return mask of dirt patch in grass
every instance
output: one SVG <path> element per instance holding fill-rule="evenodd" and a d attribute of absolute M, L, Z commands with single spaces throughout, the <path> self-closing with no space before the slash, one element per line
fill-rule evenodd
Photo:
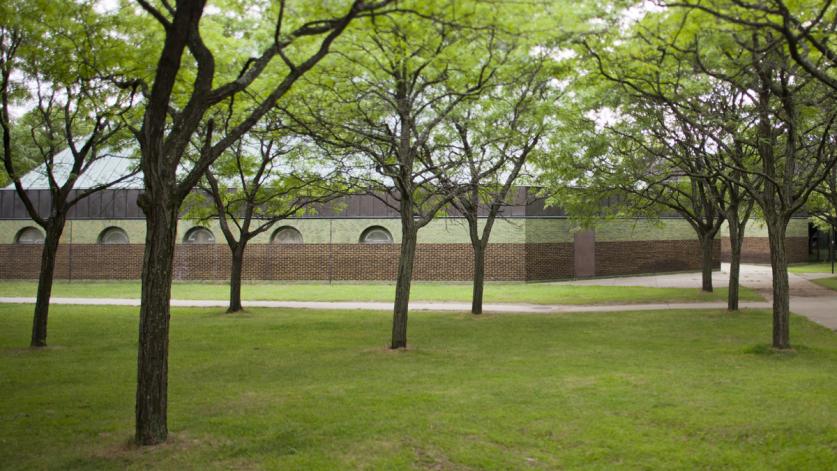
<path fill-rule="evenodd" d="M 151 446 L 140 446 L 135 443 L 132 436 L 115 442 L 111 441 L 114 437 L 109 433 L 103 433 L 99 435 L 103 442 L 108 442 L 105 446 L 93 450 L 92 457 L 100 459 L 115 461 L 136 462 L 152 456 L 171 453 L 177 454 L 204 447 L 215 448 L 228 444 L 228 442 L 216 437 L 197 437 L 185 432 L 169 433 L 166 442 Z"/>
<path fill-rule="evenodd" d="M 459 465 L 451 461 L 443 451 L 433 447 L 421 446 L 413 446 L 413 451 L 416 458 L 415 463 L 420 469 L 431 470 L 437 470 L 474 469 Z"/>

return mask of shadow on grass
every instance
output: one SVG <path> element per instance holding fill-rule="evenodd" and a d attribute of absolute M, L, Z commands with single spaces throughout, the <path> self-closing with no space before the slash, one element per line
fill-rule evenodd
<path fill-rule="evenodd" d="M 50 345 L 43 347 L 33 347 L 29 346 L 15 347 L 0 349 L 0 356 L 40 355 L 44 355 L 51 352 L 64 350 L 68 347 L 61 345 Z"/>
<path fill-rule="evenodd" d="M 747 354 L 762 355 L 775 358 L 792 358 L 801 353 L 809 352 L 813 349 L 803 345 L 797 345 L 787 349 L 777 349 L 769 344 L 759 344 L 747 347 L 743 351 Z"/>

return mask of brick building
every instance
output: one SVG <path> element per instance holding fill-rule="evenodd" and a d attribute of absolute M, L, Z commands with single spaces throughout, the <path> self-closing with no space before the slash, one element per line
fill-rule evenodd
<path fill-rule="evenodd" d="M 517 188 L 513 204 L 503 208 L 502 217 L 495 224 L 487 251 L 486 276 L 488 280 L 533 281 L 693 270 L 701 268 L 700 245 L 690 225 L 680 218 L 607 220 L 590 229 L 582 229 L 559 208 L 548 208 L 526 187 Z M 289 219 L 251 241 L 245 254 L 243 277 L 248 280 L 315 280 L 320 281 L 395 280 L 400 238 L 400 222 L 398 212 L 371 195 L 357 195 L 317 207 L 316 215 Z M 141 178 L 135 177 L 81 200 L 71 211 L 60 243 L 55 274 L 57 279 L 138 279 L 141 272 L 145 233 L 144 215 L 136 203 L 142 187 Z M 466 281 L 472 278 L 472 251 L 464 217 L 440 217 L 420 230 L 414 276 L 418 280 Z M 35 279 L 38 274 L 43 231 L 32 222 L 12 186 L 0 190 L 0 279 Z M 174 277 L 181 280 L 223 280 L 229 277 L 230 253 L 217 222 L 205 226 L 181 218 L 178 229 L 179 239 L 175 255 Z M 89 188 L 129 175 L 133 159 L 110 155 L 97 160 L 76 180 L 76 188 Z M 21 182 L 41 214 L 47 214 L 50 207 L 49 185 L 43 167 L 25 174 Z M 745 262 L 770 263 L 766 229 L 756 222 L 748 226 L 744 250 Z M 808 224 L 804 218 L 791 222 L 787 244 L 791 263 L 808 260 Z M 55 155 L 52 174 L 62 183 L 71 169 L 72 158 L 68 150 Z M 715 264 L 717 268 L 730 246 L 723 232 L 716 243 Z"/>
<path fill-rule="evenodd" d="M 680 218 L 646 219 L 622 219 L 603 221 L 593 229 L 581 229 L 558 208 L 545 208 L 542 201 L 532 201 L 527 188 L 518 188 L 516 204 L 505 208 L 502 220 L 497 220 L 487 252 L 486 275 L 487 280 L 532 281 L 692 270 L 700 270 L 700 246 L 689 224 Z M 250 280 L 317 280 L 322 281 L 393 280 L 396 272 L 400 233 L 399 214 L 370 195 L 346 197 L 336 205 L 321 206 L 315 216 L 295 218 L 276 224 L 270 232 L 260 235 L 249 244 L 245 257 L 244 278 Z M 60 245 L 56 270 L 56 279 L 138 279 L 141 271 L 145 226 L 142 212 L 135 202 L 141 190 L 128 187 L 102 191 L 83 200 L 71 211 Z M 472 255 L 464 217 L 440 217 L 419 232 L 415 279 L 463 281 L 471 279 Z M 0 190 L 0 279 L 34 279 L 38 274 L 42 230 L 32 223 L 13 189 Z M 223 280 L 229 276 L 230 252 L 217 224 L 201 225 L 189 220 L 180 220 L 174 270 L 176 280 Z M 744 251 L 745 262 L 769 263 L 766 230 L 756 222 L 750 225 Z M 787 234 L 790 262 L 808 261 L 807 220 L 794 220 Z M 41 211 L 49 210 L 49 191 L 31 188 L 29 195 Z M 716 244 L 716 267 L 729 249 L 723 233 Z"/>

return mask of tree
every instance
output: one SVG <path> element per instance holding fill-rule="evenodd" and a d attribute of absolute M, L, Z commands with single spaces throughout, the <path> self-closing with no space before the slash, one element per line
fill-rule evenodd
<path fill-rule="evenodd" d="M 726 192 L 720 179 L 706 171 L 699 157 L 701 146 L 706 144 L 706 137 L 692 134 L 664 105 L 656 100 L 655 90 L 674 85 L 666 64 L 658 64 L 653 46 L 637 39 L 634 34 L 636 20 L 626 22 L 624 18 L 637 16 L 633 13 L 606 15 L 601 22 L 609 26 L 595 35 L 581 35 L 576 42 L 573 61 L 578 79 L 571 81 L 571 95 L 565 107 L 573 108 L 575 116 L 564 119 L 561 136 L 552 156 L 545 158 L 543 180 L 548 182 L 554 195 L 547 203 L 559 204 L 584 226 L 591 226 L 605 218 L 635 216 L 656 218 L 677 213 L 694 229 L 701 246 L 702 288 L 706 291 L 713 291 L 712 272 L 716 236 L 726 218 L 726 213 L 719 204 Z"/>
<path fill-rule="evenodd" d="M 85 188 L 75 189 L 80 178 L 94 168 L 99 160 L 119 151 L 123 116 L 133 104 L 133 91 L 121 91 L 97 77 L 88 65 L 99 51 L 91 48 L 105 46 L 108 38 L 98 33 L 109 27 L 107 21 L 95 13 L 90 5 L 76 2 L 62 2 L 45 7 L 42 21 L 32 22 L 36 14 L 29 5 L 14 1 L 13 11 L 9 11 L 0 24 L 0 126 L 3 132 L 3 162 L 5 171 L 31 219 L 45 230 L 30 346 L 46 347 L 49 308 L 58 246 L 70 209 L 86 197 L 133 177 L 133 171 L 111 180 L 98 179 Z M 35 164 L 48 184 L 51 200 L 48 214 L 41 214 L 26 189 L 21 176 Z M 10 108 L 16 102 L 31 109 L 17 120 L 11 117 Z M 60 66 L 52 60 L 56 57 L 66 58 Z M 69 39 L 83 37 L 79 42 Z M 28 155 L 17 154 L 29 150 Z"/>
<path fill-rule="evenodd" d="M 670 116 L 665 110 L 641 95 L 622 88 L 620 95 L 619 118 L 607 123 L 600 123 L 592 140 L 606 139 L 604 144 L 591 145 L 595 150 L 574 155 L 569 158 L 573 163 L 566 167 L 561 179 L 572 181 L 583 202 L 575 212 L 586 210 L 599 217 L 607 213 L 619 215 L 653 217 L 674 212 L 690 224 L 700 242 L 702 267 L 702 289 L 710 293 L 713 289 L 712 274 L 714 259 L 714 242 L 727 216 L 720 203 L 726 199 L 726 190 L 717 177 L 708 172 L 698 149 L 706 145 L 706 136 L 695 135 Z M 615 78 L 603 69 L 601 74 Z M 603 201 L 616 202 L 603 205 Z"/>
<path fill-rule="evenodd" d="M 677 10 L 670 17 L 680 24 L 665 49 L 689 56 L 695 72 L 742 94 L 739 121 L 751 123 L 751 132 L 739 132 L 732 129 L 733 143 L 749 149 L 745 152 L 727 152 L 731 160 L 717 162 L 732 171 L 722 175 L 737 175 L 737 182 L 755 201 L 768 229 L 773 277 L 773 348 L 790 349 L 789 326 L 789 299 L 785 234 L 790 218 L 805 205 L 813 191 L 818 187 L 837 161 L 833 145 L 834 122 L 837 116 L 833 107 L 835 92 L 797 63 L 783 41 L 769 28 L 760 29 L 737 23 L 707 27 L 716 16 L 702 8 Z M 707 8 L 724 8 L 727 4 L 720 2 L 706 2 Z"/>
<path fill-rule="evenodd" d="M 758 29 L 744 25 L 714 22 L 715 16 L 698 8 L 666 10 L 649 18 L 649 24 L 659 28 L 665 41 L 654 45 L 661 57 L 689 57 L 689 61 L 677 65 L 678 59 L 671 59 L 665 65 L 675 68 L 688 64 L 696 77 L 726 87 L 744 97 L 736 108 L 740 111 L 738 120 L 748 125 L 740 128 L 723 123 L 728 141 L 713 139 L 712 144 L 724 149 L 725 159 L 713 159 L 714 164 L 727 170 L 719 175 L 737 184 L 755 201 L 768 229 L 773 275 L 773 346 L 778 349 L 790 348 L 788 321 L 789 303 L 785 233 L 791 217 L 801 208 L 835 163 L 833 147 L 834 90 L 827 87 L 794 61 L 784 42 L 770 28 Z M 637 69 L 661 68 L 659 64 L 635 61 Z M 708 8 L 724 8 L 729 2 L 702 2 Z M 745 151 L 727 151 L 730 145 L 740 147 Z M 629 54 L 637 54 L 638 49 L 628 49 Z"/>
<path fill-rule="evenodd" d="M 728 301 L 728 310 L 738 310 L 740 262 L 745 227 L 752 212 L 753 201 L 742 187 L 742 171 L 733 167 L 732 162 L 752 162 L 752 151 L 738 138 L 753 132 L 752 122 L 745 119 L 741 106 L 747 99 L 741 92 L 712 78 L 693 74 L 694 65 L 688 54 L 666 49 L 669 44 L 665 33 L 638 25 L 634 40 L 647 46 L 642 56 L 633 58 L 637 63 L 654 64 L 649 68 L 617 61 L 618 52 L 606 63 L 602 56 L 590 49 L 599 72 L 605 79 L 619 85 L 624 96 L 629 97 L 629 102 L 621 110 L 639 124 L 629 126 L 629 131 L 615 130 L 620 137 L 629 141 L 643 153 L 652 157 L 647 169 L 642 167 L 628 177 L 645 182 L 643 175 L 654 175 L 664 168 L 672 178 L 686 177 L 694 181 L 696 191 L 689 192 L 691 202 L 688 206 L 668 204 L 693 225 L 702 243 L 704 264 L 703 277 L 704 290 L 711 291 L 711 244 L 719 228 L 713 221 L 717 215 L 719 222 L 727 221 L 730 234 L 731 256 Z M 663 174 L 664 186 L 671 181 Z M 710 216 L 702 222 L 700 215 Z"/>
<path fill-rule="evenodd" d="M 315 67 L 329 52 L 331 46 L 356 17 L 378 13 L 390 0 L 375 2 L 356 0 L 347 5 L 343 2 L 286 5 L 284 0 L 275 5 L 250 5 L 249 11 L 262 8 L 257 14 L 246 16 L 257 23 L 233 22 L 225 15 L 205 15 L 206 0 L 162 1 L 158 4 L 137 0 L 138 4 L 163 30 L 163 40 L 149 88 L 144 77 L 125 70 L 121 82 L 147 90 L 141 127 L 133 129 L 141 151 L 140 165 L 144 178 L 144 191 L 137 201 L 146 216 L 146 236 L 143 262 L 140 316 L 136 418 L 136 442 L 142 445 L 159 444 L 167 439 L 167 385 L 169 306 L 177 220 L 182 203 L 215 160 L 247 132 L 284 97 L 298 79 Z M 204 37 L 205 16 L 215 16 L 209 21 L 230 22 L 245 42 L 239 50 L 262 51 L 253 57 L 222 56 L 220 64 L 217 51 L 227 51 L 236 34 L 227 34 L 211 41 Z M 215 136 L 214 111 L 225 106 L 238 106 L 237 121 L 225 127 L 228 131 L 222 136 Z M 195 140 L 201 141 L 199 157 L 183 170 L 187 148 Z M 232 3 L 231 14 L 242 18 L 242 3 Z"/>
<path fill-rule="evenodd" d="M 747 112 L 742 107 L 747 98 L 739 91 L 722 83 L 715 82 L 709 93 L 696 94 L 671 100 L 663 99 L 682 123 L 691 129 L 691 133 L 705 136 L 704 145 L 696 149 L 704 164 L 705 175 L 713 177 L 725 191 L 726 196 L 716 193 L 715 198 L 725 215 L 729 230 L 730 250 L 730 265 L 728 291 L 728 310 L 738 310 L 739 303 L 740 273 L 741 256 L 746 226 L 753 212 L 755 202 L 744 187 L 744 175 L 734 162 L 747 163 L 751 167 L 755 160 L 755 151 L 740 138 L 754 134 L 752 120 L 743 119 Z M 762 179 L 755 178 L 751 181 L 756 189 L 762 184 Z"/>
<path fill-rule="evenodd" d="M 745 162 L 733 162 L 743 173 L 741 184 L 758 204 L 768 229 L 773 277 L 773 347 L 779 349 L 790 349 L 789 326 L 789 300 L 787 262 L 784 244 L 787 226 L 792 216 L 804 206 L 810 195 L 819 185 L 837 161 L 833 146 L 833 128 L 836 115 L 833 107 L 823 107 L 822 103 L 833 103 L 834 92 L 826 92 L 790 61 L 786 51 L 771 40 L 770 34 L 753 34 L 746 40 L 737 40 L 742 53 L 722 68 L 709 63 L 703 54 L 707 51 L 695 50 L 702 72 L 725 82 L 748 94 L 753 104 L 753 113 L 756 125 L 755 138 L 749 145 L 755 149 L 758 163 L 756 167 L 745 166 Z"/>
<path fill-rule="evenodd" d="M 827 86 L 837 90 L 837 79 L 832 72 L 837 66 L 837 47 L 832 43 L 837 25 L 837 4 L 832 0 L 808 0 L 796 2 L 788 2 L 784 0 L 756 0 L 752 1 L 734 0 L 705 2 L 694 0 L 688 1 L 657 1 L 660 5 L 704 12 L 723 21 L 749 30 L 762 32 L 771 31 L 786 42 L 789 57 L 812 77 Z"/>
<path fill-rule="evenodd" d="M 728 134 L 728 129 L 737 129 L 739 133 L 747 125 L 738 120 L 741 116 L 736 107 L 742 97 L 733 91 L 730 97 L 728 87 L 716 87 L 712 92 L 704 96 L 680 96 L 675 99 L 658 94 L 655 101 L 668 111 L 669 122 L 667 140 L 689 150 L 681 153 L 674 152 L 659 158 L 671 161 L 691 178 L 704 183 L 703 187 L 707 192 L 704 198 L 716 206 L 728 226 L 730 246 L 730 265 L 728 285 L 728 310 L 735 311 L 739 309 L 740 268 L 742 248 L 747 224 L 753 212 L 754 201 L 747 193 L 742 185 L 742 173 L 731 166 L 732 162 L 752 161 L 752 151 L 738 141 L 737 136 Z M 708 253 L 704 243 L 704 279 L 711 277 L 706 264 Z M 754 180 L 753 184 L 758 185 L 758 180 Z"/>
<path fill-rule="evenodd" d="M 334 155 L 354 169 L 354 174 L 373 195 L 400 213 L 401 240 L 393 318 L 391 349 L 407 348 L 407 323 L 410 291 L 418 230 L 426 225 L 462 190 L 462 186 L 440 178 L 447 172 L 461 165 L 460 158 L 446 152 L 440 127 L 445 118 L 476 96 L 492 77 L 495 58 L 492 32 L 463 26 L 455 19 L 430 21 L 411 16 L 389 16 L 370 23 L 369 33 L 355 39 L 353 47 L 343 47 L 340 52 L 343 62 L 334 65 L 331 75 L 311 85 L 314 91 L 299 97 L 304 115 L 300 116 L 289 110 L 301 131 L 317 142 L 327 154 Z M 446 5 L 445 14 L 450 15 L 454 8 Z"/>
<path fill-rule="evenodd" d="M 557 71 L 546 67 L 550 60 L 544 51 L 532 58 L 529 54 L 503 64 L 497 75 L 505 75 L 477 99 L 469 100 L 461 112 L 448 115 L 444 123 L 451 136 L 451 151 L 461 156 L 464 165 L 451 168 L 452 173 L 444 176 L 450 186 L 463 185 L 465 190 L 454 197 L 450 203 L 466 219 L 473 252 L 473 269 L 472 314 L 482 314 L 485 272 L 485 255 L 495 220 L 509 203 L 509 197 L 514 185 L 531 156 L 543 148 L 543 142 L 554 125 L 553 115 L 563 89 L 554 83 L 552 75 Z"/>
<path fill-rule="evenodd" d="M 191 217 L 204 220 L 216 217 L 231 253 L 230 294 L 228 314 L 242 311 L 241 294 L 242 273 L 247 244 L 254 238 L 268 231 L 280 221 L 312 211 L 313 204 L 326 202 L 341 194 L 340 188 L 328 182 L 336 176 L 320 174 L 299 153 L 299 148 L 293 144 L 294 136 L 289 136 L 280 129 L 271 126 L 251 133 L 228 149 L 205 173 L 205 179 L 199 185 L 202 191 L 200 195 L 211 200 L 208 207 L 202 199 L 189 204 Z"/>

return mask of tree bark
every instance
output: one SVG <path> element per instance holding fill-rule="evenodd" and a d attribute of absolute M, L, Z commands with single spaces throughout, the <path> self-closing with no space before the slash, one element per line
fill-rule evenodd
<path fill-rule="evenodd" d="M 407 347 L 407 324 L 411 283 L 417 240 L 417 228 L 411 227 L 402 229 L 402 242 L 401 242 L 394 308 L 391 349 L 402 349 Z"/>
<path fill-rule="evenodd" d="M 484 288 L 485 268 L 485 252 L 486 250 L 482 243 L 472 243 L 474 255 L 472 305 L 471 314 L 481 314 L 483 307 Z"/>
<path fill-rule="evenodd" d="M 790 349 L 789 330 L 789 291 L 788 270 L 785 243 L 786 223 L 769 219 L 767 221 L 771 260 L 773 297 L 773 349 Z"/>
<path fill-rule="evenodd" d="M 146 237 L 143 264 L 138 355 L 138 375 L 136 399 L 136 442 L 141 445 L 154 445 L 164 442 L 167 437 L 167 377 L 168 341 L 170 312 L 169 308 L 172 278 L 172 269 L 176 237 L 177 220 L 179 204 L 168 201 L 163 197 L 152 197 L 144 193 L 139 200 L 146 215 Z"/>
<path fill-rule="evenodd" d="M 241 288 L 244 254 L 246 242 L 242 240 L 235 247 L 231 247 L 232 258 L 231 263 L 230 288 L 230 298 L 227 313 L 235 313 L 243 310 L 241 299 Z"/>
<path fill-rule="evenodd" d="M 702 253 L 702 290 L 706 292 L 713 292 L 713 285 L 712 276 L 713 266 L 714 238 L 709 235 L 700 235 L 700 241 Z"/>
<path fill-rule="evenodd" d="M 47 328 L 51 294 L 54 278 L 54 272 L 58 246 L 64 226 L 64 218 L 56 220 L 52 219 L 46 231 L 42 253 L 35 307 L 34 312 L 32 333 L 30 347 L 47 347 Z"/>
<path fill-rule="evenodd" d="M 739 310 L 740 284 L 740 273 L 741 255 L 744 233 L 744 229 L 735 218 L 728 218 L 730 249 L 730 266 L 728 290 L 728 311 L 735 311 Z"/>

